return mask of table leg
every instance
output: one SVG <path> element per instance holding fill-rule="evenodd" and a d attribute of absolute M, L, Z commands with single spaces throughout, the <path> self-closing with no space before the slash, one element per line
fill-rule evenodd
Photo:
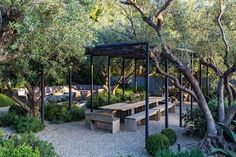
<path fill-rule="evenodd" d="M 135 114 L 135 109 L 131 109 L 131 115 Z"/>

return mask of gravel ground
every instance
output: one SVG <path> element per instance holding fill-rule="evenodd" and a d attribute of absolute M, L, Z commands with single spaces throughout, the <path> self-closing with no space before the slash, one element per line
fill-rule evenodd
<path fill-rule="evenodd" d="M 4 114 L 4 113 L 8 112 L 8 111 L 10 107 L 9 106 L 7 107 L 0 107 L 0 114 Z"/>
<path fill-rule="evenodd" d="M 146 153 L 144 146 L 145 142 L 145 126 L 140 126 L 137 132 L 126 131 L 122 129 L 121 132 L 117 133 L 113 135 L 105 131 L 99 130 L 88 130 L 85 126 L 85 121 L 80 121 L 82 122 L 77 122 L 61 124 L 58 125 L 54 124 L 46 124 L 46 128 L 41 132 L 37 134 L 41 139 L 51 142 L 61 157 L 117 157 L 123 155 L 124 157 L 128 155 L 132 155 L 134 157 L 146 157 L 150 156 Z M 179 125 L 178 107 L 176 107 L 176 113 L 169 113 L 169 127 L 175 130 L 178 138 L 176 144 L 172 146 L 172 150 L 177 150 L 177 144 L 180 144 L 181 149 L 193 148 L 197 146 L 199 139 L 182 136 L 184 129 L 177 126 Z M 160 121 L 150 121 L 150 133 L 157 133 L 161 131 L 164 127 L 164 115 Z"/>

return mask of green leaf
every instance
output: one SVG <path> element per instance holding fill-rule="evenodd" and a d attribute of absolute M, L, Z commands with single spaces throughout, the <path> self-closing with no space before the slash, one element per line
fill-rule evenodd
<path fill-rule="evenodd" d="M 218 123 L 218 124 L 227 134 L 236 144 L 236 134 L 222 123 Z"/>
<path fill-rule="evenodd" d="M 217 153 L 222 154 L 232 157 L 235 157 L 236 155 L 236 153 L 230 150 L 226 150 L 219 148 L 212 147 L 211 155 L 212 154 L 219 154 Z"/>
<path fill-rule="evenodd" d="M 233 122 L 236 126 L 236 121 L 234 120 L 233 121 Z"/>

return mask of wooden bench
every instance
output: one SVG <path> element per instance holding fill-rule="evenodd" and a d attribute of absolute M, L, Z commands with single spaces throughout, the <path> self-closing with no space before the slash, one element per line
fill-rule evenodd
<path fill-rule="evenodd" d="M 141 112 L 140 112 L 136 114 L 131 115 L 125 118 L 125 128 L 126 130 L 135 131 L 137 130 L 137 125 L 140 124 L 144 124 L 145 116 L 145 111 Z M 158 121 L 160 116 L 161 115 L 157 115 L 160 114 L 159 110 L 157 109 L 150 109 L 149 112 L 149 116 L 151 120 L 155 120 Z"/>
<path fill-rule="evenodd" d="M 137 130 L 137 125 L 140 124 L 144 124 L 145 116 L 145 111 L 139 113 L 131 115 L 125 118 L 125 126 L 126 130 L 135 131 Z M 149 110 L 149 114 L 150 120 L 154 120 L 159 121 L 161 117 L 165 115 L 165 105 L 157 105 L 156 107 L 152 108 Z M 168 111 L 171 113 L 175 113 L 175 104 L 173 103 L 168 103 Z"/>
<path fill-rule="evenodd" d="M 115 117 L 114 117 L 112 113 L 104 112 L 97 113 L 95 112 L 89 112 L 91 113 L 87 113 L 85 117 L 86 121 L 86 125 L 92 130 L 92 129 L 99 128 L 107 130 L 110 130 L 112 134 L 113 134 L 120 131 L 120 119 Z"/>
<path fill-rule="evenodd" d="M 155 107 L 151 109 L 155 110 L 155 109 L 160 111 L 162 116 L 166 115 L 164 114 L 165 112 L 164 113 L 165 109 L 165 104 L 161 104 L 163 105 L 158 105 Z M 170 103 L 169 101 L 168 106 L 168 111 L 171 113 L 175 113 L 175 108 L 176 104 L 174 103 Z"/>
<path fill-rule="evenodd" d="M 161 116 L 165 116 L 165 104 L 161 104 L 163 105 L 157 105 L 156 107 L 152 108 L 152 110 L 156 110 L 160 112 L 161 113 L 157 115 L 160 116 L 158 118 L 160 121 Z M 174 103 L 168 103 L 168 112 L 173 113 L 175 113 L 175 108 L 176 104 Z"/>

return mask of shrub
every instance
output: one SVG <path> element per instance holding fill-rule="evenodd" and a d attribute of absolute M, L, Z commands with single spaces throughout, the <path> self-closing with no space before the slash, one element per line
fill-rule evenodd
<path fill-rule="evenodd" d="M 66 122 L 70 120 L 69 112 L 65 106 L 61 105 L 57 105 L 57 104 L 53 102 L 48 104 L 45 107 L 45 118 L 50 121 L 55 122 Z"/>
<path fill-rule="evenodd" d="M 194 108 L 193 111 L 192 116 L 191 114 L 191 110 L 189 109 L 187 109 L 185 114 L 183 115 L 183 119 L 185 122 L 185 126 L 184 124 L 185 130 L 185 134 L 188 135 L 200 137 L 202 137 L 205 135 L 207 128 L 207 126 L 205 118 L 202 111 L 198 108 Z M 218 122 L 217 102 L 217 100 L 215 96 L 212 96 L 212 98 L 208 103 L 209 108 L 212 114 L 214 119 Z M 225 110 L 227 110 L 227 101 L 225 101 Z"/>
<path fill-rule="evenodd" d="M 67 107 L 64 105 L 59 105 L 56 103 L 48 103 L 45 107 L 45 118 L 50 121 L 54 123 L 68 122 L 73 121 L 81 120 L 85 118 L 85 113 L 83 109 L 74 105 L 72 107 L 71 111 L 68 111 Z"/>
<path fill-rule="evenodd" d="M 74 106 L 70 112 L 71 119 L 70 117 L 71 121 L 76 121 L 81 120 L 85 118 L 85 113 L 83 109 L 79 107 L 75 106 Z"/>
<path fill-rule="evenodd" d="M 1 129 L 0 132 L 0 139 L 4 137 L 4 133 Z"/>
<path fill-rule="evenodd" d="M 40 157 L 40 154 L 38 150 L 36 149 L 32 149 L 31 147 L 23 145 L 18 147 L 14 147 L 14 143 L 12 141 L 8 141 L 6 142 L 0 146 L 0 156 L 3 157 Z"/>
<path fill-rule="evenodd" d="M 157 151 L 159 150 L 168 149 L 170 145 L 169 142 L 168 138 L 165 136 L 161 134 L 154 134 L 150 136 L 149 136 L 147 140 L 146 147 L 146 149 L 149 154 L 154 156 Z"/>
<path fill-rule="evenodd" d="M 11 98 L 3 94 L 0 94 L 0 107 L 4 107 L 14 105 L 15 103 Z"/>
<path fill-rule="evenodd" d="M 27 115 L 27 111 L 23 108 L 17 105 L 12 105 L 9 109 L 9 113 L 11 113 L 22 116 L 26 116 Z"/>
<path fill-rule="evenodd" d="M 175 157 L 176 156 L 174 152 L 169 149 L 165 149 L 161 150 L 157 150 L 155 154 L 155 157 Z"/>
<path fill-rule="evenodd" d="M 205 135 L 207 127 L 206 121 L 202 112 L 199 108 L 193 108 L 193 109 L 192 113 L 190 109 L 187 109 L 185 114 L 183 115 L 183 119 L 185 123 L 184 127 L 185 129 L 185 135 L 189 135 L 193 136 L 202 137 Z"/>
<path fill-rule="evenodd" d="M 56 153 L 52 144 L 47 142 L 48 141 L 43 141 L 41 140 L 37 137 L 31 132 L 32 133 L 22 134 L 18 135 L 13 137 L 14 141 L 16 145 L 22 145 L 27 144 L 25 145 L 29 146 L 33 148 L 37 148 L 38 149 L 40 153 L 40 157 L 58 157 L 57 153 Z"/>
<path fill-rule="evenodd" d="M 13 113 L 6 113 L 8 114 L 1 115 L 0 118 L 0 126 L 10 126 L 18 133 L 31 132 L 31 131 L 36 133 L 42 130 L 43 130 L 44 126 L 41 122 L 39 118 L 38 117 L 28 116 L 19 116 Z"/>
<path fill-rule="evenodd" d="M 175 132 L 173 132 L 175 131 L 169 128 L 166 129 L 162 130 L 161 133 L 162 134 L 166 136 L 169 140 L 170 145 L 176 144 L 175 143 L 177 139 L 177 136 Z"/>
<path fill-rule="evenodd" d="M 13 123 L 15 123 L 19 117 L 20 116 L 15 115 L 17 114 L 10 113 L 6 113 L 0 116 L 0 126 L 3 127 L 8 127 L 13 125 Z"/>
<path fill-rule="evenodd" d="M 197 149 L 193 149 L 189 151 L 187 151 L 175 153 L 172 151 L 168 149 L 164 149 L 166 150 L 158 150 L 155 155 L 155 157 L 204 157 L 204 155 L 201 151 Z"/>
<path fill-rule="evenodd" d="M 44 129 L 44 125 L 41 122 L 39 118 L 30 116 L 22 117 L 24 116 L 19 116 L 17 120 L 12 124 L 12 126 L 17 133 L 23 133 L 27 132 L 28 133 L 32 131 L 32 132 L 36 133 Z"/>
<path fill-rule="evenodd" d="M 2 144 L 0 144 L 0 147 L 5 147 L 7 147 L 4 145 L 8 145 L 9 148 L 11 148 L 11 149 L 7 149 L 3 157 L 11 157 L 9 156 L 17 157 L 58 157 L 57 153 L 55 151 L 53 145 L 45 141 L 39 140 L 38 136 L 37 138 L 33 133 L 28 133 L 26 134 L 17 134 L 9 138 L 4 140 Z M 20 156 L 17 156 L 18 154 L 17 155 L 13 154 L 12 155 L 12 150 L 16 150 L 22 147 L 24 147 L 24 149 L 20 150 L 20 154 Z M 2 157 L 2 153 L 1 148 L 0 149 L 0 156 Z M 18 152 L 19 152 L 19 151 L 15 151 Z M 8 154 L 6 154 L 7 152 Z M 11 154 L 9 154 L 10 152 Z M 35 155 L 36 153 L 36 156 Z"/>

